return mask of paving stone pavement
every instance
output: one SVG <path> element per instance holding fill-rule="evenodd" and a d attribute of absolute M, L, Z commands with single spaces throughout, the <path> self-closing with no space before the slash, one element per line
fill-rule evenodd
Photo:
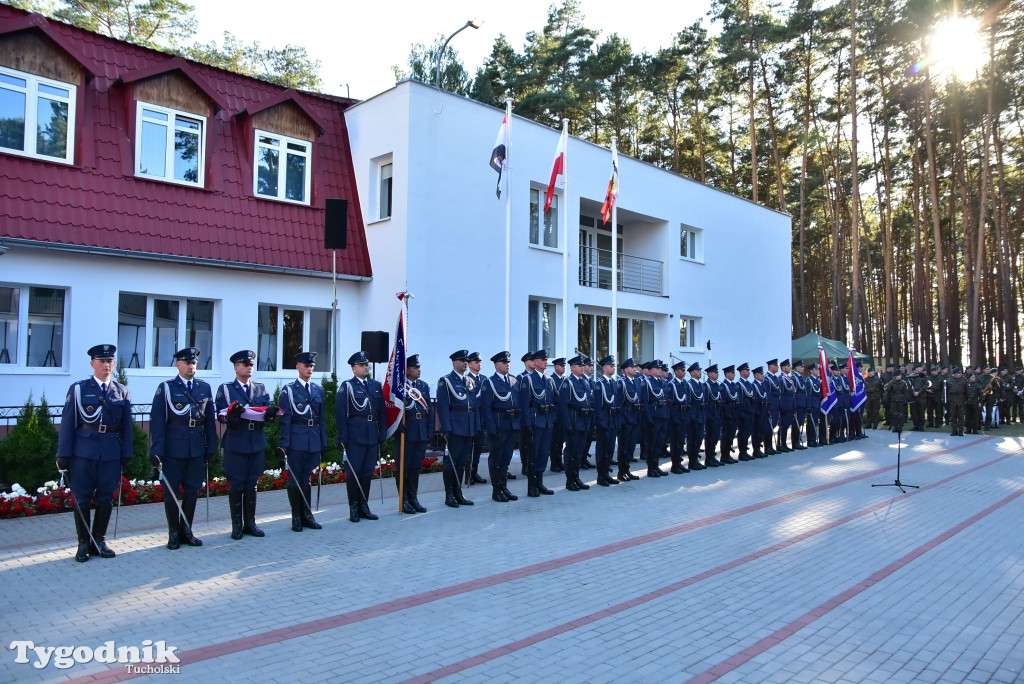
<path fill-rule="evenodd" d="M 180 660 L 180 674 L 199 681 L 492 682 L 1015 682 L 1024 679 L 1024 539 L 1018 530 L 1024 511 L 1024 438 L 903 433 L 901 481 L 921 485 L 920 490 L 870 486 L 895 481 L 896 441 L 891 433 L 870 430 L 868 439 L 692 473 L 572 492 L 528 499 L 523 478 L 509 483 L 519 502 L 493 503 L 488 484 L 464 488 L 476 506 L 446 509 L 439 473 L 422 477 L 420 498 L 430 512 L 412 516 L 398 514 L 394 482 L 384 481 L 384 505 L 375 482 L 372 493 L 381 520 L 348 523 L 344 486 L 325 487 L 318 517 L 325 529 L 292 533 L 284 492 L 261 493 L 257 520 L 268 536 L 230 541 L 226 498 L 213 498 L 209 526 L 200 500 L 195 529 L 206 545 L 169 552 L 163 546 L 162 505 L 135 506 L 122 510 L 115 559 L 75 563 L 71 513 L 0 522 L 0 600 L 5 605 L 0 681 L 116 681 L 137 676 L 123 664 L 93 662 L 35 668 L 36 654 L 27 649 L 28 663 L 18 663 L 16 642 L 95 649 L 107 642 L 139 648 L 162 640 Z M 547 474 L 546 485 L 563 484 L 558 474 Z"/>

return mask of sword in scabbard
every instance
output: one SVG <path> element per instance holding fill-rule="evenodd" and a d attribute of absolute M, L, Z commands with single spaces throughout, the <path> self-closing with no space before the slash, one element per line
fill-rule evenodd
<path fill-rule="evenodd" d="M 175 504 L 179 514 L 179 522 L 184 522 L 187 529 L 190 534 L 192 533 L 192 527 L 184 513 L 180 502 L 173 488 L 170 484 L 165 475 L 162 468 L 162 462 L 158 455 L 156 457 L 157 461 L 158 475 L 163 484 L 164 492 L 170 496 Z"/>
<path fill-rule="evenodd" d="M 286 451 L 282 447 L 277 447 L 276 452 L 278 456 L 282 459 L 286 469 L 289 473 L 293 481 L 294 481 L 307 510 L 311 510 L 309 501 L 307 500 L 300 481 L 298 477 L 290 465 Z M 307 475 L 307 482 L 308 480 L 308 473 Z"/>
<path fill-rule="evenodd" d="M 73 507 L 77 516 L 84 527 L 88 535 L 93 546 L 94 547 L 99 548 L 93 535 L 89 524 L 79 507 L 79 503 L 76 498 L 73 503 Z M 65 474 L 68 476 L 68 487 L 70 487 L 70 471 L 63 469 L 61 469 L 58 462 L 57 466 L 60 476 L 59 485 L 62 489 L 64 485 Z"/>

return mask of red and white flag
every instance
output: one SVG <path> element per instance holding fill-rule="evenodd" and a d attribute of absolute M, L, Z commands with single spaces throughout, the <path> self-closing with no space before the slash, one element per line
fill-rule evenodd
<path fill-rule="evenodd" d="M 544 203 L 544 211 L 547 212 L 550 208 L 553 199 L 557 181 L 559 176 L 562 176 L 564 181 L 565 162 L 567 143 L 567 135 L 564 130 L 559 139 L 558 147 L 556 149 L 553 165 Z"/>
<path fill-rule="evenodd" d="M 404 315 L 404 309 L 400 309 L 395 338 L 395 344 L 391 351 L 385 379 L 382 387 L 386 410 L 387 432 L 388 437 L 394 434 L 402 420 L 405 408 L 406 374 L 406 337 Z M 403 299 L 406 293 L 399 293 L 399 300 Z"/>
<path fill-rule="evenodd" d="M 490 165 L 498 174 L 498 179 L 496 189 L 497 196 L 500 200 L 501 194 L 501 184 L 502 174 L 507 162 L 507 158 L 509 143 L 509 133 L 508 118 L 506 114 L 503 120 L 491 154 Z"/>
<path fill-rule="evenodd" d="M 611 177 L 609 181 L 605 199 L 601 209 L 603 222 L 607 224 L 610 220 L 613 208 L 617 199 L 619 192 L 618 165 L 617 150 L 613 146 L 612 153 L 612 166 Z"/>

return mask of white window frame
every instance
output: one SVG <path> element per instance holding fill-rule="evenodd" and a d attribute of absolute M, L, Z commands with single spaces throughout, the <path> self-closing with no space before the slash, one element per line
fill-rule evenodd
<path fill-rule="evenodd" d="M 313 142 L 258 129 L 255 129 L 254 147 L 253 190 L 254 196 L 258 198 L 275 200 L 304 205 L 310 205 L 310 197 L 312 170 L 312 150 Z M 259 191 L 259 153 L 262 148 L 275 149 L 279 152 L 278 185 L 278 191 L 277 195 L 264 194 Z M 291 199 L 285 196 L 287 179 L 287 155 L 295 155 L 305 159 L 305 166 L 303 200 Z M 275 148 L 268 144 L 261 141 L 261 138 L 271 138 L 277 140 L 279 146 Z M 304 151 L 290 149 L 288 145 L 299 145 L 305 147 Z"/>
<path fill-rule="evenodd" d="M 688 344 L 683 344 L 681 339 L 678 340 L 680 349 L 688 351 L 692 351 L 699 350 L 699 345 L 700 333 L 703 321 L 701 316 L 687 315 L 679 315 L 679 333 L 682 334 L 682 329 L 684 322 L 686 323 L 688 339 L 686 340 Z"/>
<path fill-rule="evenodd" d="M 371 213 L 366 223 L 373 223 L 389 221 L 393 215 L 395 207 L 394 202 L 394 174 L 395 170 L 392 152 L 370 159 L 369 180 L 369 205 Z M 383 203 L 385 199 L 382 195 L 382 189 L 383 175 L 385 167 L 390 167 L 390 200 L 391 206 L 388 212 Z M 387 212 L 385 216 L 381 214 Z"/>
<path fill-rule="evenodd" d="M 529 219 L 528 228 L 528 238 L 530 247 L 547 250 L 561 252 L 559 215 L 560 207 L 560 200 L 557 192 L 553 195 L 551 208 L 546 212 L 541 209 L 546 195 L 546 187 L 531 186 L 530 190 L 528 215 Z M 545 231 L 545 223 L 552 223 L 554 228 L 552 234 L 554 241 L 553 245 L 545 244 L 544 239 Z M 536 213 L 538 224 L 538 239 L 535 243 L 532 234 L 532 223 L 534 219 L 534 206 L 538 209 Z M 533 201 L 535 192 L 537 196 L 537 203 Z M 550 217 L 550 221 L 546 220 Z"/>
<path fill-rule="evenodd" d="M 135 176 L 193 187 L 205 187 L 205 171 L 206 145 L 208 125 L 207 117 L 188 112 L 180 111 L 138 100 L 136 113 L 135 166 Z M 197 182 L 174 178 L 174 169 L 175 151 L 174 151 L 176 123 L 178 116 L 198 121 L 200 125 Z M 142 161 L 143 125 L 147 122 L 165 126 L 167 130 L 165 141 L 165 167 L 162 175 L 143 172 L 141 168 Z M 147 118 L 144 112 L 145 108 L 168 115 L 168 122 Z"/>
<path fill-rule="evenodd" d="M 704 230 L 685 224 L 680 224 L 680 260 L 698 263 L 704 263 Z M 687 250 L 687 255 L 682 254 L 685 246 Z"/>
<path fill-rule="evenodd" d="M 0 81 L 0 89 L 24 93 L 26 98 L 25 115 L 25 128 L 24 149 L 0 147 L 0 151 L 32 158 L 68 164 L 72 164 L 74 160 L 75 120 L 77 86 L 0 66 L 0 74 L 27 81 L 24 87 Z M 66 154 L 64 158 L 41 154 L 36 152 L 37 143 L 38 107 L 40 97 L 66 103 L 68 107 Z M 51 93 L 40 93 L 40 85 L 69 91 L 67 97 Z"/>
<path fill-rule="evenodd" d="M 284 372 L 289 373 L 294 370 L 295 365 L 292 359 L 284 358 L 284 313 L 286 309 L 290 311 L 301 311 L 303 315 L 303 333 L 301 347 L 302 351 L 315 351 L 319 352 L 318 364 L 328 369 L 331 365 L 331 357 L 334 350 L 326 350 L 310 349 L 310 337 L 311 331 L 310 318 L 312 311 L 329 313 L 331 319 L 327 328 L 328 346 L 333 339 L 334 313 L 330 308 L 312 307 L 306 307 L 294 305 L 260 301 L 257 307 L 276 307 L 276 334 L 277 338 L 274 358 L 270 359 L 275 365 L 273 369 L 265 368 L 267 358 L 261 349 L 261 333 L 257 327 L 257 348 L 256 371 L 261 372 Z"/>
<path fill-rule="evenodd" d="M 198 344 L 201 352 L 197 367 L 200 372 L 205 371 L 212 373 L 217 370 L 216 360 L 218 356 L 216 352 L 218 337 L 218 324 L 220 320 L 220 312 L 219 301 L 200 297 L 186 297 L 126 291 L 118 291 L 118 359 L 129 357 L 124 361 L 125 369 L 133 372 L 158 370 L 159 373 L 166 374 L 168 368 L 174 366 L 173 358 L 167 365 L 159 365 L 153 361 L 154 348 L 156 343 L 154 334 L 155 300 L 166 300 L 178 303 L 179 312 L 176 333 L 176 349 L 169 351 L 172 356 L 177 350 L 191 345 L 187 340 L 188 310 L 189 299 L 212 303 L 213 319 L 209 345 Z M 120 298 L 122 294 L 146 297 L 145 323 L 143 327 L 145 331 L 145 341 L 140 351 L 139 366 L 131 365 L 132 355 L 137 352 L 134 346 L 124 344 L 121 339 L 120 308 Z"/>
<path fill-rule="evenodd" d="M 538 350 L 545 347 L 552 358 L 559 356 L 558 349 L 559 332 L 558 327 L 563 324 L 559 319 L 560 307 L 558 302 L 552 300 L 536 299 L 530 299 L 528 303 L 527 333 L 528 339 L 527 347 L 531 350 Z M 552 322 L 553 328 L 550 334 L 550 349 L 544 346 L 544 335 L 541 320 L 546 307 L 550 307 L 548 320 Z M 531 331 L 532 322 L 536 310 L 537 324 L 535 330 Z"/>
<path fill-rule="evenodd" d="M 3 372 L 54 373 L 62 373 L 68 371 L 68 361 L 67 346 L 69 338 L 70 308 L 70 288 L 51 285 L 5 282 L 1 282 L 0 286 L 18 289 L 18 310 L 16 338 L 13 342 L 14 346 L 14 362 L 0 363 L 0 368 Z M 61 341 L 60 345 L 61 365 L 43 366 L 28 365 L 29 347 L 29 311 L 31 291 L 34 287 L 64 291 L 63 311 L 61 321 Z M 7 348 L 10 352 L 11 340 L 7 340 Z"/>

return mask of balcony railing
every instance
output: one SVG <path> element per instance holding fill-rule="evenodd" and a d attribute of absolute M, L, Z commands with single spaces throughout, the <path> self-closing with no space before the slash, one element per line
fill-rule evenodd
<path fill-rule="evenodd" d="M 660 296 L 663 294 L 662 283 L 664 265 L 661 261 L 620 253 L 618 257 L 617 281 L 618 291 Z M 580 259 L 579 282 L 582 286 L 611 290 L 611 271 L 612 255 L 611 250 L 601 249 L 593 247 L 580 247 Z"/>

